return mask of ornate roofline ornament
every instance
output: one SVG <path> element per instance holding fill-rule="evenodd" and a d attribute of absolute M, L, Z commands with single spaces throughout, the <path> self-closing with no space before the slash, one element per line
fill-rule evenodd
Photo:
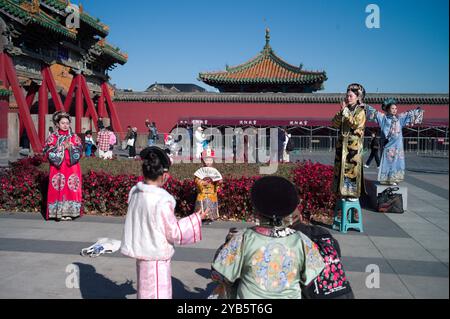
<path fill-rule="evenodd" d="M 38 0 L 32 0 L 32 2 L 25 2 L 21 4 L 21 7 L 27 11 L 33 14 L 38 14 L 40 11 L 40 1 Z"/>
<path fill-rule="evenodd" d="M 270 48 L 270 29 L 268 28 L 266 28 L 266 33 L 265 37 L 266 41 L 265 48 L 266 49 Z"/>

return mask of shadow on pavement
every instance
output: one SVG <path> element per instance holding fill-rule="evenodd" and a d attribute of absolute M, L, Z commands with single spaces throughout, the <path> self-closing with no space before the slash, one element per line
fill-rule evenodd
<path fill-rule="evenodd" d="M 46 219 L 47 202 L 48 194 L 48 189 L 49 177 L 47 174 L 46 176 L 41 178 L 39 182 L 39 188 L 41 195 L 41 212 L 40 212 L 44 220 Z"/>
<path fill-rule="evenodd" d="M 213 291 L 217 284 L 213 282 L 209 282 L 205 289 L 196 287 L 191 291 L 187 289 L 183 282 L 176 278 L 172 276 L 173 299 L 206 299 Z M 203 268 L 199 268 L 195 270 L 197 274 L 207 279 L 210 279 L 210 270 Z"/>
<path fill-rule="evenodd" d="M 80 283 L 80 291 L 83 299 L 126 299 L 126 295 L 131 295 L 137 293 L 136 289 L 133 286 L 133 281 L 128 280 L 124 283 L 120 284 L 112 281 L 101 274 L 97 273 L 95 268 L 91 265 L 80 263 L 73 263 L 79 267 Z"/>

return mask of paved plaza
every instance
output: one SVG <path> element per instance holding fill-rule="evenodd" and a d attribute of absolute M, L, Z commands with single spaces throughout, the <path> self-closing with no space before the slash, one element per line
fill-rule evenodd
<path fill-rule="evenodd" d="M 408 157 L 407 162 L 409 170 L 404 184 L 408 189 L 408 211 L 403 214 L 381 214 L 368 209 L 363 210 L 364 233 L 350 231 L 346 234 L 331 231 L 339 242 L 342 250 L 344 266 L 357 298 L 449 298 L 449 193 L 448 158 Z M 74 222 L 45 222 L 40 214 L 22 213 L 0 213 L 0 298 L 136 298 L 136 268 L 135 261 L 118 253 L 96 258 L 83 257 L 79 255 L 81 249 L 89 246 L 100 237 L 121 239 L 124 217 L 86 216 Z M 203 241 L 195 245 L 177 247 L 172 263 L 173 293 L 174 298 L 189 299 L 205 299 L 214 287 L 209 278 L 210 263 L 215 251 L 222 243 L 230 227 L 247 227 L 244 223 L 218 222 L 203 228 Z M 368 288 L 367 283 L 372 269 L 380 269 L 379 288 Z M 304 154 L 304 156 L 331 165 L 334 154 Z M 74 269 L 72 265 L 77 265 L 79 270 L 79 287 L 71 285 L 70 277 Z M 372 168 L 366 170 L 366 179 L 376 179 L 376 170 Z"/>

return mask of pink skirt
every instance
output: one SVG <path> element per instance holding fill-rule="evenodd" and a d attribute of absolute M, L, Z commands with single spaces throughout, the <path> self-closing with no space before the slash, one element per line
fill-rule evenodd
<path fill-rule="evenodd" d="M 171 260 L 155 261 L 137 260 L 136 264 L 137 268 L 137 299 L 172 299 L 171 265 Z"/>

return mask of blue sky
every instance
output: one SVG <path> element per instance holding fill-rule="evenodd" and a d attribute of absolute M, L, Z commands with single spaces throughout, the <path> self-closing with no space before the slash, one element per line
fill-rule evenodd
<path fill-rule="evenodd" d="M 368 92 L 401 93 L 449 93 L 449 0 L 388 1 L 334 0 L 305 1 L 301 0 L 229 0 L 225 1 L 203 0 L 128 0 L 91 0 L 82 2 L 84 9 L 111 27 L 108 41 L 129 54 L 129 62 L 111 72 L 112 82 L 122 88 L 143 90 L 155 82 L 196 83 L 212 91 L 215 89 L 197 81 L 198 72 L 223 70 L 226 64 L 233 66 L 251 59 L 261 51 L 265 43 L 265 28 L 269 26 L 271 33 L 271 46 L 278 55 L 290 64 L 303 65 L 306 70 L 326 70 L 328 77 L 324 92 L 343 92 L 350 82 L 361 82 Z M 370 29 L 366 28 L 366 6 L 373 3 L 380 7 L 380 29 Z"/>

